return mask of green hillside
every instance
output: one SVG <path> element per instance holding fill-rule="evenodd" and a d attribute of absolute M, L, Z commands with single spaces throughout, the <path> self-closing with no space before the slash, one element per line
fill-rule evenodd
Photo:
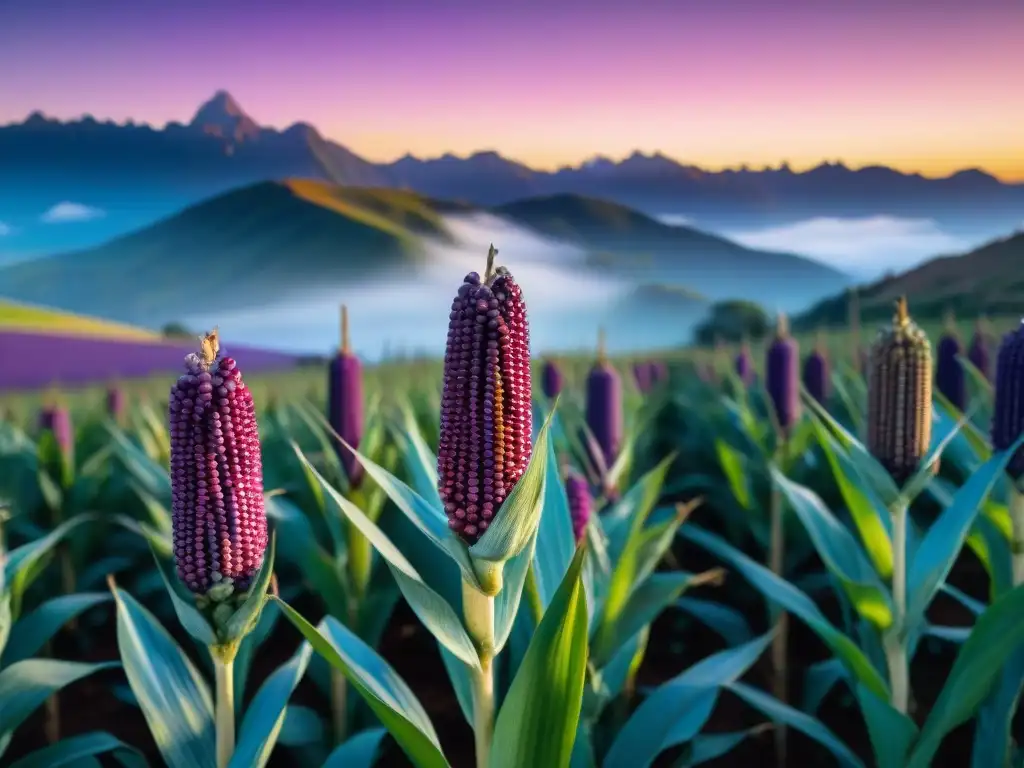
<path fill-rule="evenodd" d="M 796 280 L 813 289 L 823 286 L 835 288 L 844 283 L 844 276 L 830 267 L 795 255 L 751 250 L 724 238 L 689 227 L 666 224 L 640 212 L 613 202 L 571 194 L 530 198 L 498 207 L 495 211 L 545 235 L 574 243 L 591 251 L 591 264 L 618 270 L 632 270 L 645 276 L 641 279 L 678 281 L 703 292 L 712 292 L 716 277 L 763 279 L 782 282 Z M 706 287 L 700 284 L 701 279 L 710 284 Z M 701 276 L 693 280 L 694 272 Z"/>
<path fill-rule="evenodd" d="M 316 286 L 367 276 L 416 259 L 419 236 L 449 237 L 436 209 L 415 194 L 397 190 L 345 189 L 314 181 L 295 180 L 257 184 L 216 197 L 147 228 L 93 249 L 15 264 L 0 271 L 0 296 L 155 326 L 195 312 L 197 306 L 218 304 L 226 308 L 253 306 L 290 294 L 298 296 Z"/>
<path fill-rule="evenodd" d="M 32 305 L 4 300 L 0 300 L 0 332 L 7 331 L 45 333 L 64 335 L 83 335 L 95 338 L 103 338 L 144 341 L 162 339 L 161 335 L 155 332 L 127 325 Z"/>
<path fill-rule="evenodd" d="M 860 287 L 858 293 L 861 315 L 865 322 L 883 321 L 892 314 L 894 301 L 900 296 L 907 295 L 913 315 L 923 320 L 939 320 L 948 310 L 963 318 L 971 318 L 981 314 L 997 317 L 1021 314 L 1024 310 L 1024 274 L 1020 271 L 1024 263 L 1024 232 L 1012 236 L 994 241 L 966 254 L 936 258 L 904 273 Z M 848 316 L 848 294 L 842 293 L 816 304 L 807 312 L 794 319 L 795 324 L 802 328 L 844 324 Z"/>

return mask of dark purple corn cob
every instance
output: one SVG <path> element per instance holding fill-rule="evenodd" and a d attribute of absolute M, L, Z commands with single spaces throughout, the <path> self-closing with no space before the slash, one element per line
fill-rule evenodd
<path fill-rule="evenodd" d="M 820 404 L 824 406 L 829 399 L 831 386 L 829 361 L 823 340 L 819 337 L 817 344 L 805 360 L 803 368 L 803 384 L 808 393 L 812 397 Z"/>
<path fill-rule="evenodd" d="M 262 564 L 268 538 L 264 504 L 261 456 L 254 401 L 233 358 L 218 359 L 219 344 L 216 330 L 203 339 L 202 353 L 185 356 L 186 373 L 171 387 L 169 405 L 171 450 L 170 467 L 172 494 L 173 540 L 178 576 L 192 592 L 202 595 L 217 585 L 231 584 L 236 592 L 247 590 Z"/>
<path fill-rule="evenodd" d="M 51 433 L 58 448 L 63 455 L 68 456 L 72 455 L 74 448 L 74 434 L 69 411 L 61 406 L 54 405 L 43 409 L 40 413 L 39 425 L 41 431 Z"/>
<path fill-rule="evenodd" d="M 935 375 L 935 385 L 939 392 L 958 410 L 963 412 L 966 405 L 966 389 L 965 372 L 958 359 L 962 351 L 961 343 L 956 331 L 954 321 L 951 314 L 947 319 L 947 328 L 937 346 L 937 359 Z"/>
<path fill-rule="evenodd" d="M 109 416 L 119 422 L 123 419 L 125 411 L 126 401 L 124 390 L 115 386 L 108 389 L 106 395 L 106 409 Z"/>
<path fill-rule="evenodd" d="M 649 393 L 653 384 L 651 376 L 652 374 L 650 364 L 643 362 L 633 364 L 633 374 L 638 390 L 643 394 Z"/>
<path fill-rule="evenodd" d="M 1024 320 L 1018 328 L 1005 336 L 999 348 L 996 361 L 995 397 L 992 424 L 992 443 L 995 450 L 1004 451 L 1012 447 L 1024 430 Z M 1016 481 L 1024 475 L 1024 449 L 1018 449 L 1009 463 L 1006 471 Z"/>
<path fill-rule="evenodd" d="M 337 355 L 331 360 L 328 371 L 328 419 L 332 429 L 352 447 L 358 449 L 363 432 L 364 416 L 362 370 L 360 360 L 351 352 L 349 340 L 347 307 L 341 306 L 341 347 Z M 351 486 L 358 487 L 363 477 L 363 469 L 357 457 L 338 440 L 336 447 L 343 468 Z"/>
<path fill-rule="evenodd" d="M 932 373 L 931 348 L 926 335 L 909 317 L 905 298 L 898 301 L 892 328 L 882 329 L 872 350 L 868 378 L 868 450 L 901 486 L 917 471 L 930 446 L 932 423 Z"/>
<path fill-rule="evenodd" d="M 755 374 L 753 361 L 750 349 L 748 343 L 744 341 L 741 346 L 741 348 L 735 359 L 735 373 L 744 385 L 749 386 L 753 383 Z"/>
<path fill-rule="evenodd" d="M 992 366 L 989 337 L 983 320 L 979 318 L 977 322 L 975 332 L 968 350 L 968 359 L 988 381 L 992 379 Z"/>
<path fill-rule="evenodd" d="M 546 360 L 543 365 L 541 380 L 543 393 L 547 398 L 552 400 L 560 394 L 563 388 L 564 384 L 562 373 L 560 369 L 554 361 Z"/>
<path fill-rule="evenodd" d="M 475 272 L 467 275 L 452 304 L 445 357 L 438 455 L 439 495 L 445 508 L 450 528 L 471 545 L 484 533 L 527 467 L 532 451 L 532 420 L 529 336 L 526 309 L 520 288 L 503 266 L 492 272 L 496 250 L 491 246 L 484 280 Z"/>
<path fill-rule="evenodd" d="M 598 357 L 586 380 L 586 391 L 585 419 L 601 453 L 604 466 L 608 468 L 612 466 L 621 448 L 623 437 L 623 421 L 621 381 L 617 372 L 608 361 L 605 350 L 603 329 L 599 335 Z"/>
<path fill-rule="evenodd" d="M 800 382 L 799 363 L 799 348 L 797 342 L 789 333 L 786 315 L 779 314 L 775 338 L 768 348 L 766 356 L 766 389 L 774 407 L 779 426 L 784 433 L 788 433 L 798 420 L 800 415 L 799 386 Z"/>
<path fill-rule="evenodd" d="M 573 470 L 568 470 L 566 475 L 565 488 L 574 536 L 577 543 L 583 538 L 588 523 L 592 513 L 592 500 L 589 486 L 585 478 Z"/>

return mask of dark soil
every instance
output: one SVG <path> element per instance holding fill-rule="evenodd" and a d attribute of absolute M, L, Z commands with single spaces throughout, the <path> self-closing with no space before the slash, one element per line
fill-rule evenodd
<path fill-rule="evenodd" d="M 439 657 L 435 643 L 404 604 L 398 604 L 379 650 L 419 697 L 430 714 L 450 762 L 456 768 L 473 768 L 471 730 L 464 720 Z M 123 673 L 116 669 L 90 677 L 64 690 L 59 699 L 61 737 L 103 730 L 140 749 L 154 766 L 163 764 L 141 712 L 117 699 L 110 687 L 124 683 Z M 653 626 L 646 658 L 636 682 L 640 691 L 673 677 L 703 657 L 722 649 L 724 643 L 712 631 L 692 622 L 682 627 L 679 617 L 667 612 Z M 852 696 L 840 685 L 824 700 L 818 717 L 869 766 L 872 754 L 863 723 Z M 914 663 L 915 720 L 922 723 L 948 673 L 957 649 L 945 643 L 923 647 Z M 115 629 L 107 608 L 107 619 L 96 629 L 65 630 L 54 643 L 55 657 L 96 661 L 118 658 Z M 249 696 L 260 682 L 294 652 L 299 636 L 283 619 L 258 654 L 248 682 Z M 799 702 L 802 672 L 808 665 L 829 656 L 819 640 L 799 622 L 790 622 L 790 656 L 794 673 L 790 682 L 790 700 Z M 709 768 L 776 766 L 773 729 L 767 728 L 724 757 L 708 763 Z M 733 695 L 724 692 L 704 732 L 737 731 L 760 724 L 765 719 Z M 45 745 L 46 706 L 41 708 L 20 728 L 2 763 L 7 766 L 19 757 Z M 789 729 L 787 765 L 796 768 L 835 765 L 833 757 L 817 743 Z M 961 768 L 969 764 L 973 728 L 967 724 L 948 736 L 934 768 Z M 966 549 L 949 581 L 974 597 L 984 598 L 988 581 L 979 562 Z M 968 622 L 966 611 L 952 600 L 940 596 L 929 615 L 937 623 L 954 625 Z M 308 678 L 297 689 L 291 702 L 311 707 L 327 716 L 328 701 Z M 771 691 L 772 673 L 767 656 L 744 677 L 746 683 Z M 696 571 L 717 565 L 700 552 L 686 548 L 687 570 Z M 392 743 L 380 764 L 387 766 L 410 765 Z M 295 761 L 286 748 L 279 748 L 270 765 L 294 768 Z M 312 599 L 294 603 L 310 620 L 323 612 Z M 668 766 L 677 753 L 666 753 L 656 764 Z M 749 618 L 755 631 L 765 629 L 763 619 Z M 834 617 L 836 608 L 826 605 L 822 609 Z M 184 647 L 188 647 L 179 630 L 175 632 Z"/>

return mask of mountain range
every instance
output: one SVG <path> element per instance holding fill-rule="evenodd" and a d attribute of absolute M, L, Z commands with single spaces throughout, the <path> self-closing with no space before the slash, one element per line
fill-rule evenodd
<path fill-rule="evenodd" d="M 553 308 L 574 303 L 558 301 L 558 291 L 587 293 L 591 286 L 613 287 L 600 317 L 650 334 L 659 329 L 673 343 L 680 343 L 711 301 L 734 296 L 771 301 L 774 306 L 796 309 L 847 284 L 848 277 L 822 264 L 790 254 L 753 250 L 693 228 L 666 224 L 619 204 L 576 195 L 551 195 L 489 208 L 432 199 L 406 190 L 341 186 L 305 178 L 274 182 L 260 182 L 215 196 L 158 222 L 94 248 L 33 259 L 0 268 L 0 294 L 11 299 L 153 328 L 206 313 L 250 312 L 271 314 L 284 305 L 299 306 L 314 296 L 349 296 L 405 278 L 415 285 L 423 274 L 439 275 L 441 285 L 449 285 L 486 254 L 486 243 L 465 243 L 467 230 L 505 238 L 497 241 L 514 275 L 524 269 L 524 290 L 554 292 Z"/>
<path fill-rule="evenodd" d="M 765 227 L 821 216 L 852 217 L 879 215 L 932 218 L 950 232 L 989 238 L 1016 228 L 1024 218 L 1024 184 L 1007 184 L 980 170 L 964 170 L 944 178 L 928 178 L 880 166 L 852 169 L 840 163 L 825 163 L 805 172 L 795 172 L 786 165 L 758 170 L 744 168 L 714 172 L 661 155 L 636 153 L 619 162 L 602 157 L 552 171 L 537 170 L 492 151 L 427 159 L 407 156 L 390 163 L 370 162 L 301 121 L 281 131 L 260 125 L 224 90 L 199 107 L 191 121 L 155 128 L 144 124 L 103 122 L 88 116 L 64 123 L 36 111 L 24 121 L 0 127 L 0 219 L 16 229 L 59 201 L 75 201 L 107 213 L 90 227 L 33 237 L 26 226 L 20 248 L 26 252 L 52 251 L 57 236 L 61 247 L 81 247 L 139 228 L 188 205 L 241 186 L 286 178 L 307 178 L 341 185 L 409 189 L 432 199 L 459 200 L 479 207 L 499 206 L 528 197 L 573 194 L 606 199 L 651 215 L 684 215 L 701 228 L 713 231 Z"/>
<path fill-rule="evenodd" d="M 936 321 L 949 311 L 961 318 L 972 318 L 982 315 L 1004 318 L 1008 316 L 1019 317 L 1024 307 L 1024 277 L 1019 275 L 1020 266 L 1024 263 L 1024 230 L 1012 235 L 997 239 L 966 254 L 936 258 L 907 271 L 858 287 L 857 292 L 860 315 L 865 322 L 885 322 L 892 314 L 895 301 L 902 296 L 908 297 L 914 317 L 923 320 Z M 809 329 L 819 326 L 836 326 L 846 323 L 849 313 L 850 291 L 844 291 L 818 302 L 794 320 L 795 327 Z"/>

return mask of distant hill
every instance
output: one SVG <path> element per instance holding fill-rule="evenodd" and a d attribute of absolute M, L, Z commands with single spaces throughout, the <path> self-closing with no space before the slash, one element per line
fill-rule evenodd
<path fill-rule="evenodd" d="M 982 314 L 999 316 L 1024 312 L 1024 275 L 1019 271 L 1024 263 L 1024 231 L 1014 235 L 994 241 L 964 255 L 939 257 L 908 271 L 859 288 L 858 295 L 862 317 L 867 321 L 882 320 L 892 315 L 894 300 L 903 295 L 907 295 L 913 315 L 922 319 L 938 319 L 948 310 L 954 311 L 958 317 L 967 318 Z M 848 315 L 848 294 L 842 293 L 817 303 L 810 310 L 794 319 L 795 324 L 805 328 L 821 325 L 837 325 L 845 322 Z"/>
<path fill-rule="evenodd" d="M 306 181 L 265 182 L 221 195 L 146 228 L 91 250 L 68 253 L 19 263 L 0 270 L 0 295 L 146 325 L 159 325 L 179 319 L 182 312 L 194 313 L 197 307 L 219 305 L 225 309 L 259 305 L 291 296 L 299 297 L 312 288 L 380 273 L 415 259 L 419 236 L 449 239 L 438 210 L 414 194 L 397 190 L 368 190 L 344 188 Z"/>
<path fill-rule="evenodd" d="M 936 219 L 948 231 L 985 237 L 1014 228 L 1024 217 L 1024 184 L 1007 184 L 981 171 L 968 169 L 944 178 L 928 178 L 879 166 L 856 169 L 828 162 L 806 172 L 794 172 L 787 166 L 714 172 L 658 154 L 635 153 L 620 162 L 601 157 L 553 171 L 540 171 L 491 151 L 429 159 L 407 156 L 386 165 L 370 162 L 301 121 L 282 131 L 261 126 L 224 90 L 199 107 L 189 123 L 171 123 L 162 128 L 100 121 L 92 117 L 63 123 L 36 111 L 23 122 L 0 127 L 0 207 L 8 224 L 18 229 L 18 248 L 30 250 L 56 242 L 75 248 L 146 225 L 185 206 L 243 185 L 294 177 L 365 187 L 409 188 L 430 198 L 460 200 L 486 207 L 503 205 L 523 198 L 562 194 L 582 194 L 612 201 L 652 214 L 683 214 L 709 230 L 747 229 L 793 222 L 817 216 L 852 217 L 882 215 Z M 33 228 L 41 213 L 60 201 L 71 201 L 101 209 L 107 215 L 82 228 Z"/>
<path fill-rule="evenodd" d="M 74 314 L 50 308 L 4 300 L 0 300 L 0 332 L 27 332 L 44 334 L 75 335 L 84 335 L 96 338 L 105 338 L 140 341 L 157 341 L 162 338 L 157 332 L 124 324 Z"/>
<path fill-rule="evenodd" d="M 294 299 L 365 278 L 386 277 L 399 267 L 423 263 L 425 241 L 456 243 L 444 220 L 447 215 L 496 215 L 535 232 L 579 246 L 589 254 L 587 269 L 628 283 L 682 286 L 713 298 L 743 294 L 797 306 L 842 287 L 847 279 L 835 270 L 797 256 L 751 250 L 690 228 L 666 225 L 623 206 L 578 196 L 562 195 L 519 202 L 491 210 L 426 198 L 407 191 L 377 188 L 340 187 L 311 180 L 264 182 L 220 195 L 151 226 L 92 249 L 36 259 L 0 268 L 0 296 L 156 327 L 215 306 L 225 311 Z"/>
<path fill-rule="evenodd" d="M 831 267 L 794 255 L 748 249 L 724 238 L 689 227 L 667 224 L 620 204 L 578 195 L 562 194 L 522 200 L 495 208 L 494 212 L 547 236 L 580 245 L 591 253 L 590 262 L 593 266 L 627 276 L 644 283 L 681 285 L 715 299 L 734 296 L 736 291 L 755 294 L 762 300 L 789 306 L 801 296 L 821 295 L 846 283 L 845 277 Z"/>

